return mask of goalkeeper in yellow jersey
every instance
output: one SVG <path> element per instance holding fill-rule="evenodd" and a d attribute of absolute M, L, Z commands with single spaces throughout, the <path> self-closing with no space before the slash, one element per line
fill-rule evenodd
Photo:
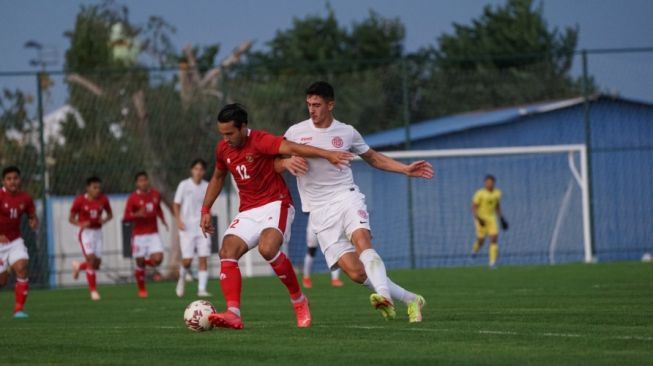
<path fill-rule="evenodd" d="M 508 229 L 508 223 L 502 215 L 500 204 L 502 194 L 500 190 L 495 188 L 496 178 L 491 175 L 486 175 L 484 182 L 484 188 L 479 189 L 473 196 L 472 205 L 472 213 L 474 218 L 476 230 L 476 240 L 473 245 L 472 258 L 477 254 L 485 242 L 485 238 L 489 236 L 490 240 L 489 255 L 489 264 L 490 268 L 495 268 L 498 255 L 498 224 L 497 219 L 499 219 L 501 226 L 504 231 Z"/>

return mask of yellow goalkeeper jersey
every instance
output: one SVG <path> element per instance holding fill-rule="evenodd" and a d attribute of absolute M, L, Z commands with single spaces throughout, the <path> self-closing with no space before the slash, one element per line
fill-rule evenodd
<path fill-rule="evenodd" d="M 502 194 L 500 190 L 496 188 L 492 191 L 482 188 L 475 193 L 473 197 L 473 202 L 477 207 L 477 215 L 482 218 L 496 218 L 496 207 L 500 202 Z"/>

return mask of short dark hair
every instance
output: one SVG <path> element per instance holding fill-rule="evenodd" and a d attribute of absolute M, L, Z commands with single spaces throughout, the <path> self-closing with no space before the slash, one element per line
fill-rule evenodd
<path fill-rule="evenodd" d="M 199 164 L 205 169 L 207 168 L 207 162 L 201 158 L 197 158 L 193 160 L 190 166 L 192 168 Z"/>
<path fill-rule="evenodd" d="M 492 174 L 487 174 L 484 179 L 484 181 L 487 180 L 493 180 L 491 181 L 496 182 L 496 180 L 495 176 L 491 175 Z"/>
<path fill-rule="evenodd" d="M 101 179 L 97 176 L 91 176 L 86 179 L 86 186 L 88 186 L 95 183 L 102 183 Z"/>
<path fill-rule="evenodd" d="M 219 113 L 217 118 L 218 122 L 223 123 L 227 123 L 233 121 L 235 127 L 240 129 L 243 124 L 248 124 L 248 115 L 243 105 L 237 103 L 233 103 L 225 106 L 221 109 Z"/>
<path fill-rule="evenodd" d="M 20 169 L 16 166 L 7 166 L 9 167 L 5 167 L 2 171 L 2 176 L 3 180 L 5 178 L 7 174 L 13 173 L 17 173 L 18 176 L 22 175 Z"/>
<path fill-rule="evenodd" d="M 134 181 L 136 181 L 142 176 L 146 178 L 148 178 L 148 174 L 144 171 L 140 171 L 136 173 L 134 177 Z"/>
<path fill-rule="evenodd" d="M 323 81 L 317 81 L 310 85 L 306 90 L 306 96 L 319 96 L 323 98 L 328 101 L 332 101 L 335 100 L 335 95 L 333 87 L 327 82 Z"/>

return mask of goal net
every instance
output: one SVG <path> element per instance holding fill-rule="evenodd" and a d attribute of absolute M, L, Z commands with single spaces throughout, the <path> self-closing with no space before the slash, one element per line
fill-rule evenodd
<path fill-rule="evenodd" d="M 383 153 L 404 162 L 426 160 L 433 164 L 436 174 L 433 180 L 409 179 L 404 176 L 380 171 L 359 160 L 353 162 L 355 180 L 366 197 L 372 228 L 374 244 L 389 268 L 400 268 L 475 265 L 487 264 L 487 243 L 474 260 L 469 256 L 476 236 L 471 210 L 472 195 L 483 186 L 484 175 L 491 174 L 497 178 L 496 187 L 502 191 L 501 209 L 509 223 L 509 229 L 499 233 L 499 264 L 541 264 L 591 260 L 586 154 L 584 145 L 557 145 L 550 146 L 387 152 Z M 298 217 L 293 229 L 293 250 L 297 251 L 304 236 L 303 218 Z"/>

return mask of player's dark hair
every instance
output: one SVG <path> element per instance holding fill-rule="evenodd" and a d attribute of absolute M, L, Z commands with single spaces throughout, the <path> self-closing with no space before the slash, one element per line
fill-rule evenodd
<path fill-rule="evenodd" d="M 229 104 L 223 107 L 220 111 L 217 118 L 218 122 L 223 123 L 228 123 L 233 121 L 235 127 L 239 129 L 241 128 L 243 124 L 248 124 L 248 114 L 243 105 L 236 103 L 232 103 L 234 104 Z"/>
<path fill-rule="evenodd" d="M 323 98 L 327 101 L 332 101 L 335 99 L 335 95 L 333 87 L 327 82 L 323 81 L 317 81 L 310 85 L 306 90 L 306 96 L 319 96 Z"/>
<path fill-rule="evenodd" d="M 92 176 L 86 179 L 86 186 L 88 186 L 95 183 L 102 183 L 101 179 L 97 176 Z"/>
<path fill-rule="evenodd" d="M 190 166 L 192 168 L 199 164 L 201 165 L 203 169 L 206 169 L 207 167 L 207 162 L 201 158 L 197 158 L 193 160 Z"/>
<path fill-rule="evenodd" d="M 16 166 L 7 166 L 9 167 L 5 167 L 2 171 L 2 178 L 4 179 L 6 176 L 7 175 L 11 173 L 17 173 L 18 176 L 22 175 L 20 169 Z"/>
<path fill-rule="evenodd" d="M 494 176 L 490 174 L 489 174 L 485 176 L 484 180 L 492 180 L 495 184 L 496 180 L 495 176 Z"/>
<path fill-rule="evenodd" d="M 134 177 L 134 181 L 136 181 L 142 176 L 146 178 L 148 178 L 148 174 L 144 171 L 140 171 L 136 173 Z"/>

